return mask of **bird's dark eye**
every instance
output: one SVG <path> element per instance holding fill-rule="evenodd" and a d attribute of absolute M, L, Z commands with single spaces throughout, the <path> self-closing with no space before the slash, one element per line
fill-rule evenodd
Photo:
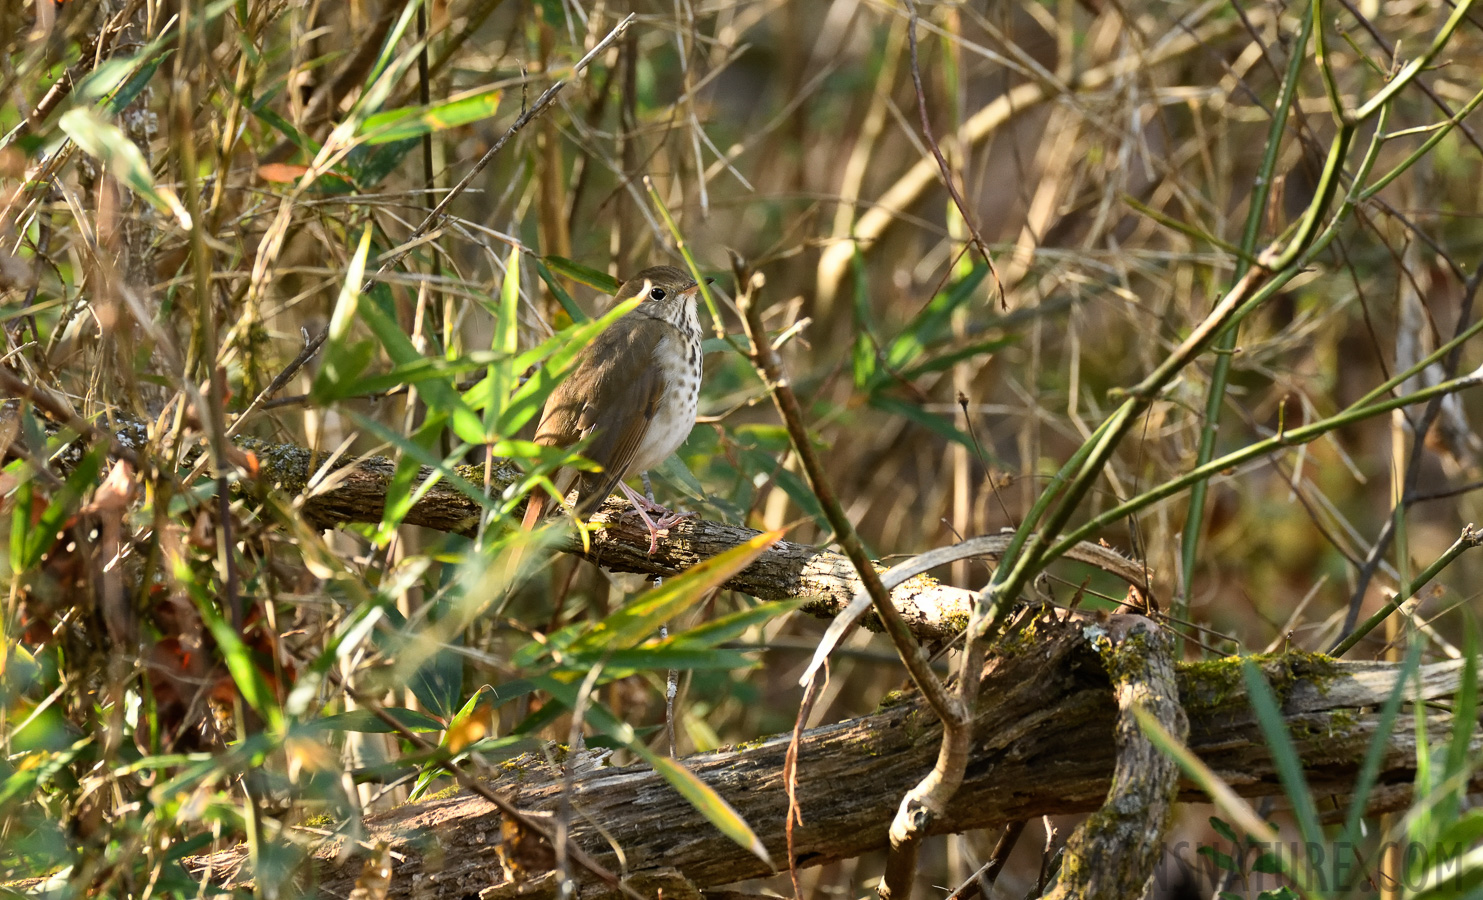
<path fill-rule="evenodd" d="M 649 295 L 652 300 L 658 301 L 662 300 L 667 296 L 663 288 L 655 287 L 650 291 Z"/>

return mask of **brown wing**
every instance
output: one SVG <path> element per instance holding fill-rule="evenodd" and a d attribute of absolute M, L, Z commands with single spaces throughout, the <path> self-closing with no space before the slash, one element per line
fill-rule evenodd
<path fill-rule="evenodd" d="M 534 440 L 547 446 L 568 446 L 590 436 L 584 455 L 604 468 L 601 472 L 583 472 L 580 478 L 577 511 L 585 517 L 601 504 L 624 477 L 658 408 L 663 386 L 652 362 L 654 349 L 665 332 L 666 324 L 645 316 L 628 316 L 619 319 L 591 344 L 573 372 L 553 392 L 544 409 Z"/>

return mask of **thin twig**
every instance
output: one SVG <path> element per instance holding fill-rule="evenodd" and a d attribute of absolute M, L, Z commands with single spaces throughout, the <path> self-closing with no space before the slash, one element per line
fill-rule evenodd
<path fill-rule="evenodd" d="M 450 759 L 441 763 L 462 787 L 486 800 L 497 808 L 502 815 L 517 822 L 523 827 L 547 840 L 554 849 L 557 845 L 555 834 L 544 822 L 521 811 L 509 800 L 490 788 L 486 783 L 470 775 L 457 763 Z M 338 674 L 332 671 L 331 676 L 358 704 L 367 709 L 401 738 L 423 752 L 434 752 L 437 748 L 383 709 L 378 702 L 344 683 Z M 604 867 L 573 841 L 567 840 L 564 848 L 572 860 L 614 889 L 620 891 L 633 900 L 648 900 L 622 882 L 615 873 Z"/>
<path fill-rule="evenodd" d="M 810 488 L 822 507 L 842 548 L 853 564 L 885 629 L 917 688 L 943 724 L 942 750 L 935 769 L 904 798 L 891 829 L 892 847 L 880 893 L 883 898 L 907 900 L 916 870 L 917 850 L 928 826 L 941 812 L 961 782 L 971 743 L 971 711 L 978 678 L 972 677 L 973 687 L 960 686 L 968 701 L 949 692 L 931 669 L 930 659 L 893 604 L 879 574 L 834 494 L 809 438 L 800 407 L 765 330 L 754 294 L 765 282 L 760 273 L 752 272 L 743 259 L 733 251 L 732 264 L 737 284 L 737 304 L 750 345 L 751 360 L 769 390 L 805 471 Z M 981 656 L 981 644 L 970 641 L 967 656 Z"/>
<path fill-rule="evenodd" d="M 1334 645 L 1328 655 L 1335 657 L 1342 656 L 1435 577 L 1458 556 L 1466 550 L 1483 543 L 1483 532 L 1477 531 L 1469 524 L 1454 543 L 1429 567 L 1400 589 L 1392 600 Z"/>
<path fill-rule="evenodd" d="M 993 277 L 1002 308 L 1008 309 L 1003 287 L 989 251 L 958 189 L 950 167 L 943 154 L 932 130 L 918 60 L 917 26 L 919 17 L 915 3 L 911 0 L 905 0 L 910 16 L 908 31 L 911 71 L 924 138 L 938 165 L 942 180 L 969 231 L 972 242 L 986 262 Z"/>
<path fill-rule="evenodd" d="M 973 900 L 981 896 L 987 897 L 1015 845 L 1027 822 L 1023 820 L 1009 825 L 1001 835 L 992 852 L 988 861 L 971 877 L 949 895 L 945 900 Z"/>
<path fill-rule="evenodd" d="M 1426 454 L 1425 443 L 1427 435 L 1441 413 L 1445 395 L 1437 395 L 1430 400 L 1415 424 L 1411 452 L 1399 503 L 1390 512 L 1360 570 L 1341 632 L 1341 639 L 1346 639 L 1354 629 L 1368 586 L 1385 555 L 1395 534 L 1397 516 L 1402 515 L 1412 502 L 1409 497 L 1416 489 Z M 1483 269 L 1478 269 L 1466 282 L 1453 340 L 1467 329 L 1471 319 L 1471 311 L 1480 287 L 1483 283 Z M 1463 344 L 1459 343 L 1451 349 L 1442 365 L 1444 379 L 1453 377 L 1458 369 Z"/>
<path fill-rule="evenodd" d="M 389 255 L 363 285 L 362 292 L 369 292 L 377 279 L 399 263 L 417 244 L 417 239 L 431 230 L 440 223 L 452 201 L 463 193 L 471 182 L 488 164 L 510 139 L 549 108 L 569 81 L 558 80 L 545 90 L 532 105 L 523 111 L 519 117 L 434 208 L 403 242 L 402 249 Z M 573 66 L 573 76 L 583 71 L 589 63 L 621 35 L 636 18 L 636 14 L 630 13 Z M 327 326 L 310 341 L 305 350 L 311 358 L 323 345 L 329 335 Z"/>

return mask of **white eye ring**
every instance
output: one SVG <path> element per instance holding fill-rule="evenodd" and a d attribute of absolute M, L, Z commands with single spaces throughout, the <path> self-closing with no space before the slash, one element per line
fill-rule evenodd
<path fill-rule="evenodd" d="M 656 301 L 663 300 L 666 296 L 666 292 L 661 288 L 655 287 L 650 291 L 649 295 L 651 299 Z"/>

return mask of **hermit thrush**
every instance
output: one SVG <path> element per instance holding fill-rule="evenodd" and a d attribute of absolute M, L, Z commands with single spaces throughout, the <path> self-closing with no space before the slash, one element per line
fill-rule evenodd
<path fill-rule="evenodd" d="M 658 465 L 684 442 L 695 422 L 702 369 L 701 335 L 696 308 L 697 282 L 681 269 L 663 266 L 646 269 L 622 284 L 615 297 L 618 303 L 638 296 L 641 304 L 615 321 L 584 350 L 571 374 L 555 389 L 544 406 L 535 437 L 535 443 L 562 448 L 591 437 L 582 454 L 603 468 L 597 472 L 561 471 L 552 481 L 564 495 L 575 483 L 578 493 L 573 509 L 584 518 L 599 507 L 615 487 L 621 490 L 645 522 L 651 537 L 650 554 L 656 550 L 658 533 L 684 518 L 642 497 L 623 483 L 625 478 Z M 539 521 L 550 499 L 542 492 L 530 498 L 523 524 L 529 530 Z"/>

